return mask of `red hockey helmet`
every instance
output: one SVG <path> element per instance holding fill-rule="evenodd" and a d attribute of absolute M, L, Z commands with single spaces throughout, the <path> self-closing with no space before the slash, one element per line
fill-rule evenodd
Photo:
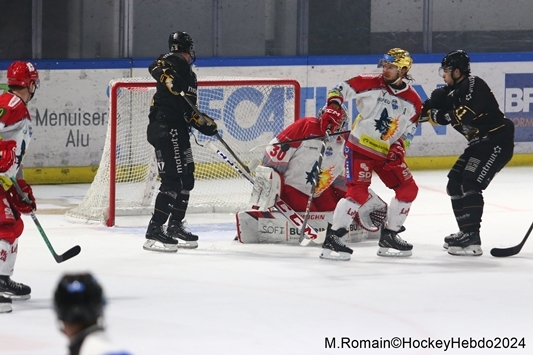
<path fill-rule="evenodd" d="M 37 71 L 33 64 L 29 62 L 15 61 L 9 67 L 7 73 L 8 85 L 18 86 L 25 87 L 29 87 L 30 83 L 34 82 L 36 87 L 39 88 L 39 76 Z"/>

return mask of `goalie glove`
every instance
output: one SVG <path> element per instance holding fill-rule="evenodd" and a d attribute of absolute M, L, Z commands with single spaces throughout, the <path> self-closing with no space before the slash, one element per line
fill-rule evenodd
<path fill-rule="evenodd" d="M 207 115 L 203 113 L 198 114 L 197 112 L 194 112 L 188 122 L 201 133 L 207 136 L 211 136 L 216 135 L 218 131 L 216 122 L 211 118 Z"/>
<path fill-rule="evenodd" d="M 321 131 L 325 134 L 326 131 L 333 132 L 337 131 L 337 129 L 341 126 L 342 122 L 343 114 L 343 110 L 339 106 L 334 104 L 329 104 L 320 118 L 320 123 Z"/>

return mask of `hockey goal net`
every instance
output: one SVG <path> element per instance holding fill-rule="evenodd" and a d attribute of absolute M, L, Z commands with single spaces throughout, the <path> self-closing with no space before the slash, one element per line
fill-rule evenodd
<path fill-rule="evenodd" d="M 94 179 L 86 195 L 80 204 L 66 213 L 68 217 L 84 221 L 96 220 L 111 226 L 115 225 L 115 216 L 124 215 L 147 214 L 152 212 L 159 185 L 154 149 L 146 140 L 149 107 L 155 90 L 155 81 L 151 78 L 126 78 L 111 81 L 109 90 L 110 104 L 109 124 L 101 161 Z M 299 83 L 295 80 L 216 77 L 200 77 L 198 83 L 198 108 L 217 121 L 220 136 L 245 164 L 262 157 L 263 149 L 250 150 L 255 147 L 266 144 L 279 132 L 299 117 L 300 91 Z M 205 144 L 208 140 L 232 160 L 235 161 L 215 137 L 207 137 L 194 130 L 191 143 L 195 165 L 195 187 L 191 193 L 188 212 L 235 212 L 246 208 L 252 188 L 251 184 Z"/>

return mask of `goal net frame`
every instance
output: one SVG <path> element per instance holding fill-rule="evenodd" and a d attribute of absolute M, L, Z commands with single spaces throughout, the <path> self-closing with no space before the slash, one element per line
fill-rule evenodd
<path fill-rule="evenodd" d="M 100 167 L 103 166 L 104 159 L 109 159 L 109 173 L 108 200 L 104 199 L 102 213 L 98 220 L 108 226 L 114 226 L 117 215 L 117 154 L 118 132 L 117 125 L 119 114 L 119 90 L 142 91 L 148 91 L 155 92 L 156 81 L 151 78 L 124 78 L 111 81 L 109 93 L 110 107 L 108 130 L 106 137 L 106 146 L 110 140 L 108 156 L 104 156 L 106 149 L 104 150 Z M 213 87 L 235 87 L 239 86 L 246 87 L 286 87 L 293 89 L 292 107 L 288 107 L 293 114 L 290 124 L 300 117 L 300 85 L 298 81 L 293 79 L 243 78 L 228 77 L 198 77 L 198 104 L 201 112 L 202 89 Z M 128 211 L 121 213 L 126 215 L 147 214 L 153 210 L 153 203 L 157 194 L 154 186 L 150 186 L 153 197 L 149 205 L 145 205 L 136 212 Z M 80 216 L 76 214 L 76 207 L 71 211 L 66 212 L 67 217 L 89 221 L 97 218 Z M 230 210 L 220 210 L 220 212 L 235 212 L 243 206 L 239 206 Z M 280 132 L 273 132 L 272 136 L 267 140 L 260 143 L 267 143 Z M 157 176 L 157 170 L 153 171 L 155 166 L 155 158 L 150 173 Z M 195 187 L 191 193 L 191 202 L 194 203 Z M 259 149 L 256 157 L 261 158 L 263 152 Z M 187 212 L 202 212 L 190 208 Z M 228 144 L 232 150 L 239 148 Z M 219 157 L 215 163 L 223 162 Z M 146 116 L 145 127 L 149 124 Z M 243 184 L 251 185 L 243 179 Z M 220 147 L 220 151 L 225 151 L 224 147 Z M 195 165 L 198 165 L 195 155 Z M 97 175 L 90 189 L 97 179 Z M 287 120 L 283 127 L 287 126 Z M 191 139 L 191 145 L 195 144 Z M 84 204 L 85 198 L 80 205 Z M 198 131 L 195 136 L 199 136 Z"/>

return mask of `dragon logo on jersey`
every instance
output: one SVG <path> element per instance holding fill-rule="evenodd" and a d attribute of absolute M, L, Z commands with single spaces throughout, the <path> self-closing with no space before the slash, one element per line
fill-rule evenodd
<path fill-rule="evenodd" d="M 22 139 L 20 151 L 20 155 L 16 155 L 16 163 L 17 167 L 20 167 L 21 164 L 25 154 L 26 146 L 26 141 Z"/>
<path fill-rule="evenodd" d="M 315 181 L 315 177 L 317 182 L 318 181 L 320 173 L 318 170 L 318 162 L 315 161 L 315 162 L 311 170 L 312 171 L 306 172 L 306 184 L 313 184 Z"/>
<path fill-rule="evenodd" d="M 398 129 L 398 123 L 399 119 L 390 117 L 386 108 L 384 108 L 381 114 L 379 119 L 375 120 L 375 128 L 381 135 L 381 140 L 387 140 L 395 134 Z"/>
<path fill-rule="evenodd" d="M 321 193 L 330 186 L 334 179 L 333 180 L 334 173 L 333 175 L 334 166 L 327 169 L 322 169 L 318 172 L 318 162 L 315 162 L 310 172 L 306 172 L 306 184 L 312 184 L 316 181 L 314 193 L 316 195 Z"/>
<path fill-rule="evenodd" d="M 315 188 L 314 193 L 315 195 L 319 195 L 331 185 L 334 179 L 333 178 L 334 174 L 333 173 L 334 167 L 331 167 L 327 169 L 322 169 L 319 174 L 319 176 L 317 180 L 317 185 Z"/>

